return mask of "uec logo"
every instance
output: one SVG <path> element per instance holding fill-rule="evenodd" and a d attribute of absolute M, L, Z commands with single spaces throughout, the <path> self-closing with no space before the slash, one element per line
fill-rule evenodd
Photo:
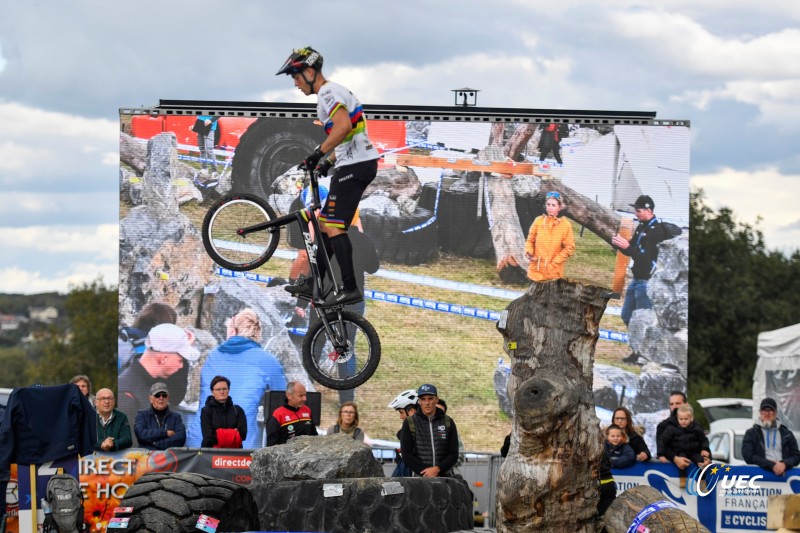
<path fill-rule="evenodd" d="M 761 479 L 764 479 L 762 475 L 751 476 L 749 475 L 733 475 L 729 474 L 731 467 L 715 463 L 711 463 L 702 469 L 695 469 L 693 473 L 688 477 L 686 487 L 686 492 L 691 495 L 704 497 L 709 495 L 719 483 L 719 488 L 724 491 L 736 490 L 741 491 L 759 490 L 761 488 L 756 482 Z"/>

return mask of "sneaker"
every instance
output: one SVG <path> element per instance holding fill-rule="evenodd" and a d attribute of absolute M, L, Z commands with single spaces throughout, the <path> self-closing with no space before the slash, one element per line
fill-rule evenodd
<path fill-rule="evenodd" d="M 342 306 L 359 302 L 363 300 L 363 296 L 359 290 L 357 288 L 349 290 L 342 289 L 336 294 L 331 293 L 325 300 L 320 307 L 333 307 Z"/>
<path fill-rule="evenodd" d="M 299 277 L 295 284 L 285 286 L 284 289 L 291 294 L 295 296 L 310 299 L 313 297 L 313 291 L 314 285 L 312 277 Z"/>

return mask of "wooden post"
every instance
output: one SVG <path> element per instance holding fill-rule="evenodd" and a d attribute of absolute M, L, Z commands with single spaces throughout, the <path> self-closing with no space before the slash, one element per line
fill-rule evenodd
<path fill-rule="evenodd" d="M 612 283 L 612 291 L 616 293 L 621 294 L 624 288 L 627 269 L 630 258 L 617 250 L 614 273 Z M 619 228 L 619 235 L 626 239 L 631 239 L 635 226 L 633 221 L 629 219 L 622 219 Z"/>
<path fill-rule="evenodd" d="M 592 391 L 594 354 L 599 331 L 599 323 L 608 300 L 608 289 L 560 279 L 543 282 L 534 282 L 525 294 L 511 303 L 504 312 L 497 326 L 504 338 L 506 351 L 511 357 L 511 375 L 508 389 L 515 409 L 510 451 L 499 471 L 497 497 L 498 532 L 527 532 L 570 533 L 595 531 L 598 496 L 598 469 L 603 448 L 603 440 L 595 410 Z"/>
<path fill-rule="evenodd" d="M 658 490 L 646 485 L 641 485 L 627 490 L 617 497 L 604 515 L 605 527 L 608 533 L 627 533 L 631 525 L 642 510 L 654 503 L 664 501 L 664 497 Z M 681 509 L 667 507 L 650 514 L 640 522 L 652 533 L 710 533 L 708 529 L 694 518 Z"/>

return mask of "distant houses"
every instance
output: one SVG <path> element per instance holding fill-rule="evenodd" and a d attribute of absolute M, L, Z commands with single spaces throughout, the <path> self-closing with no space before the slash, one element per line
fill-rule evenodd
<path fill-rule="evenodd" d="M 29 307 L 29 316 L 30 320 L 49 324 L 54 322 L 58 318 L 59 314 L 58 310 L 53 306 L 46 307 Z"/>

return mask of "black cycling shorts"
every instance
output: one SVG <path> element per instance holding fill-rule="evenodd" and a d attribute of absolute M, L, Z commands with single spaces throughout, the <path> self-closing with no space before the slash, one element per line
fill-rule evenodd
<path fill-rule="evenodd" d="M 363 193 L 376 176 L 378 163 L 377 159 L 336 168 L 332 178 L 328 196 L 319 216 L 319 221 L 327 226 L 347 230 L 352 222 Z"/>

